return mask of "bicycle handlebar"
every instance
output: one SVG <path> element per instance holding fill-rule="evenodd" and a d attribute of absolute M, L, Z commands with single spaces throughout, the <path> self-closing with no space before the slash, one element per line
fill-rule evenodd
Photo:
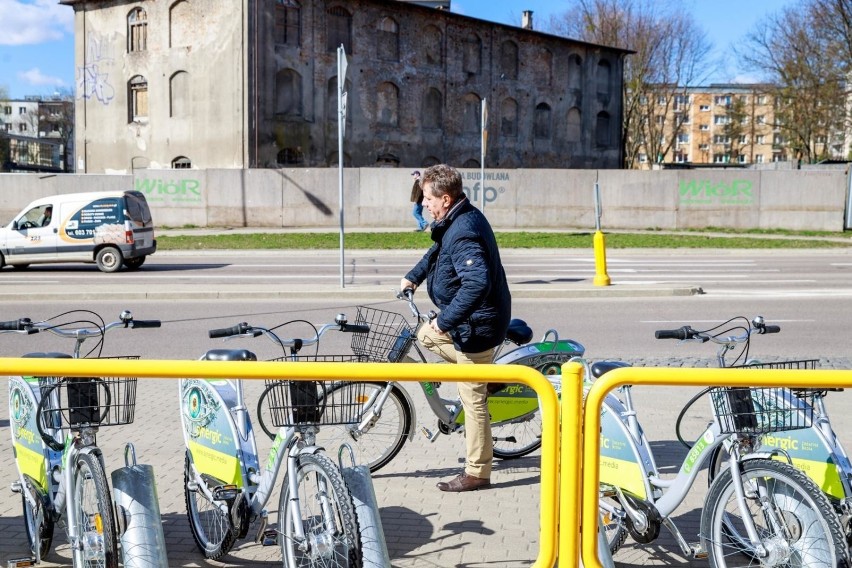
<path fill-rule="evenodd" d="M 323 324 L 312 338 L 300 338 L 282 339 L 271 329 L 255 326 L 245 322 L 241 322 L 235 325 L 225 328 L 212 329 L 208 331 L 208 337 L 213 338 L 249 337 L 257 337 L 261 335 L 266 335 L 273 341 L 283 347 L 290 347 L 299 350 L 304 346 L 316 344 L 325 333 L 332 329 L 347 333 L 367 333 L 371 330 L 368 325 L 360 324 L 349 324 L 344 314 L 339 314 L 335 319 L 334 323 Z"/>
<path fill-rule="evenodd" d="M 687 324 L 677 329 L 664 329 L 655 331 L 655 339 L 695 340 L 702 342 L 712 342 L 718 344 L 732 344 L 748 342 L 749 338 L 752 334 L 764 334 L 779 333 L 781 329 L 779 325 L 765 325 L 763 316 L 756 316 L 750 323 L 739 328 L 744 331 L 739 335 L 726 335 L 730 330 L 713 333 L 722 325 L 703 331 L 697 331 Z M 730 323 L 738 318 L 734 318 L 724 323 Z"/>
<path fill-rule="evenodd" d="M 685 340 L 694 338 L 698 332 L 697 332 L 688 326 L 682 326 L 681 328 L 670 330 L 663 329 L 663 330 L 655 330 L 655 339 L 670 339 Z"/>
<path fill-rule="evenodd" d="M 0 331 L 26 331 L 32 328 L 32 321 L 28 318 L 20 318 L 20 319 L 2 322 L 0 322 Z M 37 333 L 38 329 L 34 329 L 33 333 Z"/>
<path fill-rule="evenodd" d="M 80 341 L 93 336 L 101 336 L 107 331 L 116 327 L 135 328 L 158 328 L 162 326 L 160 320 L 135 320 L 129 310 L 123 310 L 119 316 L 119 320 L 106 324 L 102 327 L 96 325 L 92 327 L 72 328 L 62 327 L 66 324 L 57 323 L 47 320 L 34 322 L 31 318 L 26 317 L 15 320 L 0 322 L 0 331 L 22 332 L 26 334 L 34 334 L 44 330 L 59 336 L 76 338 Z"/>
<path fill-rule="evenodd" d="M 407 302 L 411 311 L 413 316 L 419 321 L 426 323 L 430 322 L 438 317 L 438 315 L 434 310 L 430 310 L 427 314 L 423 314 L 420 312 L 413 299 L 414 295 L 414 289 L 410 288 L 407 288 L 397 293 L 396 297 Z"/>

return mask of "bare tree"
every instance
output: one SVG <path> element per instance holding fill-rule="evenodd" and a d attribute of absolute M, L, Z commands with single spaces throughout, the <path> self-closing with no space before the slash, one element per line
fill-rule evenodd
<path fill-rule="evenodd" d="M 711 71 L 708 61 L 711 46 L 704 32 L 676 2 L 653 0 L 569 0 L 567 12 L 550 20 L 549 32 L 593 43 L 624 48 L 636 52 L 626 57 L 624 69 L 624 154 L 626 167 L 634 167 L 643 148 L 652 161 L 661 161 L 672 151 L 689 115 L 687 85 L 703 82 Z"/>
<path fill-rule="evenodd" d="M 803 3 L 793 5 L 761 21 L 749 34 L 739 57 L 752 68 L 764 72 L 767 80 L 774 85 L 775 115 L 774 127 L 780 134 L 779 142 L 785 145 L 798 160 L 812 163 L 828 157 L 829 141 L 836 132 L 846 130 L 847 75 L 849 68 L 848 36 L 844 41 L 836 32 L 845 26 L 834 23 L 828 26 L 821 11 L 824 4 L 843 5 L 847 8 L 849 3 L 836 0 L 807 0 Z"/>

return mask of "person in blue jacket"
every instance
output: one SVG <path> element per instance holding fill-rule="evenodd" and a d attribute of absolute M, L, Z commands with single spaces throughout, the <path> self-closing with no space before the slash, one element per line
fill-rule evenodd
<path fill-rule="evenodd" d="M 424 193 L 424 205 L 433 218 L 431 237 L 434 243 L 419 262 L 401 281 L 401 289 L 416 288 L 426 280 L 429 298 L 441 311 L 431 323 L 420 326 L 418 338 L 422 345 L 449 362 L 463 364 L 491 363 L 495 349 L 505 338 L 511 316 L 511 296 L 493 231 L 485 216 L 464 196 L 461 174 L 449 165 L 439 164 L 424 170 L 421 182 Z M 464 471 L 450 481 L 436 484 L 441 491 L 458 492 L 475 490 L 489 486 L 493 456 L 493 442 L 487 405 L 488 391 L 487 383 L 457 383 L 465 414 L 466 460 Z"/>

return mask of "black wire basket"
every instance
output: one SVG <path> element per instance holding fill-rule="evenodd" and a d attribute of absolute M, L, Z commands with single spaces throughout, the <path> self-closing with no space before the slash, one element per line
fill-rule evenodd
<path fill-rule="evenodd" d="M 86 427 L 95 427 L 125 425 L 130 424 L 134 421 L 137 377 L 38 377 L 41 396 L 45 401 L 40 416 L 43 427 L 76 430 Z M 119 357 L 104 357 L 100 359 L 123 359 L 132 360 L 139 359 L 139 356 L 121 356 Z"/>
<path fill-rule="evenodd" d="M 814 412 L 813 401 L 813 393 L 794 394 L 790 389 L 771 387 L 714 387 L 710 392 L 713 408 L 722 433 L 751 434 L 760 434 L 809 428 L 813 423 Z"/>
<path fill-rule="evenodd" d="M 349 388 L 336 388 L 341 382 L 330 377 L 331 382 L 307 380 L 303 381 L 285 380 L 265 380 L 265 388 L 259 400 L 259 407 L 267 407 L 269 420 L 275 428 L 301 425 L 332 425 L 353 424 L 360 421 L 360 414 L 366 391 L 366 383 L 353 382 Z M 283 357 L 271 360 L 286 362 L 366 362 L 366 357 L 355 355 L 306 355 L 293 357 Z"/>
<path fill-rule="evenodd" d="M 805 360 L 794 360 L 750 363 L 745 365 L 737 366 L 734 368 L 775 369 L 808 370 L 817 369 L 818 359 L 807 359 Z M 821 397 L 825 397 L 828 391 L 841 391 L 844 389 L 838 388 L 824 389 L 826 388 L 796 387 L 790 389 L 794 394 L 801 398 L 806 398 L 814 396 Z"/>
<path fill-rule="evenodd" d="M 366 357 L 371 362 L 399 362 L 408 352 L 415 337 L 414 330 L 402 315 L 392 312 L 360 306 L 357 309 L 356 324 L 369 326 L 369 332 L 363 333 L 353 333 L 351 345 L 352 351 L 357 355 Z"/>

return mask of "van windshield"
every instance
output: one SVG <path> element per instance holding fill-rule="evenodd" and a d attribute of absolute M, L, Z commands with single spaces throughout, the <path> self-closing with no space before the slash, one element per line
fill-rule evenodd
<path fill-rule="evenodd" d="M 143 194 L 136 192 L 127 192 L 125 195 L 127 214 L 132 220 L 146 225 L 150 223 L 152 219 L 149 207 Z"/>

